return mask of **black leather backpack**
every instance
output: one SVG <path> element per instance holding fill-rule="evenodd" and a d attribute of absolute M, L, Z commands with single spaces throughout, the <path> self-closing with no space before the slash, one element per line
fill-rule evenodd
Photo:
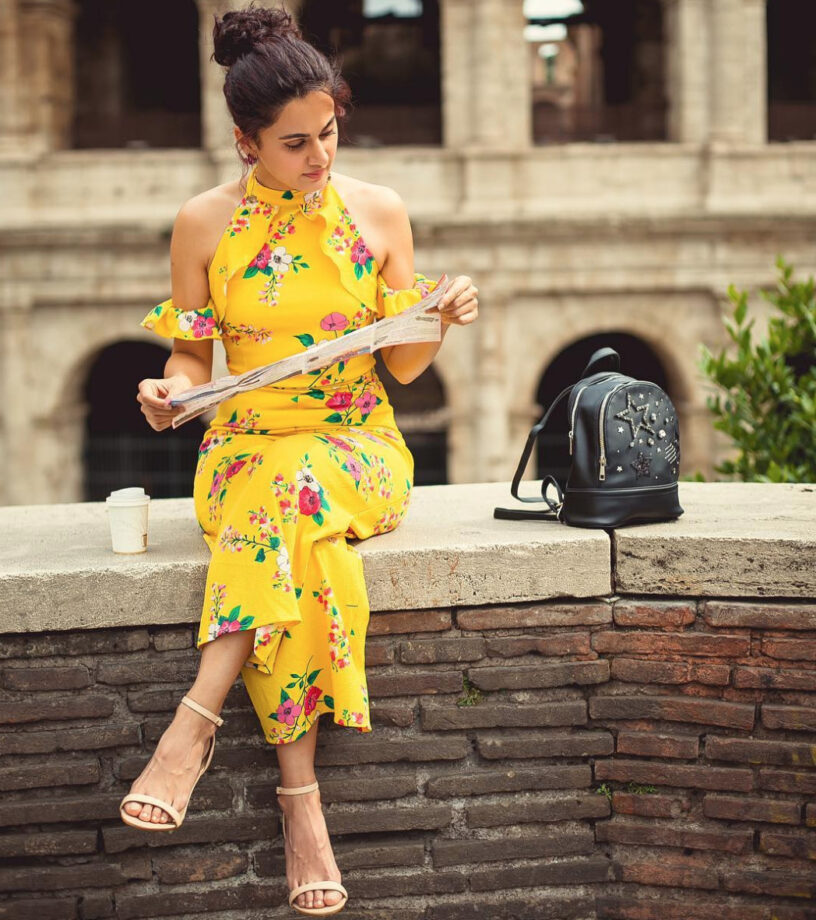
<path fill-rule="evenodd" d="M 505 519 L 557 519 L 568 525 L 595 528 L 615 528 L 628 524 L 675 519 L 684 512 L 678 501 L 677 481 L 680 458 L 679 430 L 675 408 L 668 396 L 657 384 L 620 374 L 620 357 L 612 348 L 601 348 L 593 354 L 579 381 L 563 390 L 551 404 L 541 419 L 531 430 L 511 486 L 512 496 L 524 502 L 546 502 L 549 512 L 495 507 L 493 517 Z M 554 410 L 567 397 L 570 467 L 566 484 L 560 483 L 554 475 L 545 471 L 541 487 L 541 498 L 519 496 L 518 489 L 535 443 Z M 547 493 L 549 486 L 554 487 L 558 501 L 553 501 Z"/>

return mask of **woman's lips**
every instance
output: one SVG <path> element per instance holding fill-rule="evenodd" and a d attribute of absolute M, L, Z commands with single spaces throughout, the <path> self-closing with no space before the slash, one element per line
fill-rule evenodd
<path fill-rule="evenodd" d="M 315 172 L 307 173 L 303 174 L 307 177 L 311 179 L 318 179 L 323 173 L 322 169 Z"/>

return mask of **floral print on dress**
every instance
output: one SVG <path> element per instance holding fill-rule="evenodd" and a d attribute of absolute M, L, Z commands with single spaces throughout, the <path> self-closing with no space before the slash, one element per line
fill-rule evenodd
<path fill-rule="evenodd" d="M 209 638 L 213 639 L 222 635 L 251 628 L 255 618 L 251 616 L 241 616 L 241 606 L 237 605 L 227 613 L 222 613 L 226 605 L 227 589 L 226 584 L 213 584 L 211 590 L 210 603 Z"/>
<path fill-rule="evenodd" d="M 319 590 L 313 591 L 313 596 L 322 607 L 330 620 L 329 628 L 330 658 L 332 671 L 340 671 L 347 667 L 351 664 L 351 655 L 349 641 L 349 637 L 344 625 L 342 615 L 333 601 L 334 592 L 326 580 L 322 578 Z"/>
<path fill-rule="evenodd" d="M 209 494 L 209 509 L 210 519 L 213 520 L 224 503 L 231 481 L 243 471 L 247 477 L 251 477 L 255 471 L 263 462 L 263 455 L 259 452 L 252 454 L 248 452 L 242 452 L 233 456 L 227 455 L 218 462 L 213 471 Z"/>
<path fill-rule="evenodd" d="M 371 275 L 374 264 L 374 258 L 364 241 L 355 223 L 344 206 L 339 212 L 340 222 L 334 229 L 329 239 L 329 243 L 337 253 L 347 253 L 352 264 L 355 277 L 358 281 L 362 279 L 364 275 Z"/>
<path fill-rule="evenodd" d="M 277 736 L 279 742 L 295 739 L 301 715 L 308 716 L 315 710 L 318 701 L 323 695 L 325 705 L 332 709 L 334 704 L 332 698 L 323 694 L 323 690 L 314 683 L 323 668 L 309 669 L 310 657 L 303 672 L 288 675 L 293 679 L 282 688 L 280 694 L 280 703 L 276 710 L 269 713 L 268 718 L 279 725 Z"/>
<path fill-rule="evenodd" d="M 301 459 L 301 467 L 296 474 L 296 480 L 298 495 L 298 507 L 301 514 L 311 517 L 319 527 L 324 523 L 323 511 L 331 511 L 327 498 L 327 493 L 313 475 L 309 461 L 309 455 L 307 454 Z"/>

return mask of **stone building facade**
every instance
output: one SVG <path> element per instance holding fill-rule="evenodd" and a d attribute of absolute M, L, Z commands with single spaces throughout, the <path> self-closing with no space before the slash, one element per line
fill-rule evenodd
<path fill-rule="evenodd" d="M 682 473 L 710 472 L 719 450 L 705 407 L 706 388 L 695 367 L 699 343 L 717 346 L 724 340 L 720 318 L 728 284 L 754 291 L 775 281 L 775 255 L 782 253 L 803 273 L 815 270 L 816 159 L 813 139 L 769 142 L 766 0 L 620 0 L 620 10 L 650 6 L 660 31 L 634 50 L 639 72 L 658 75 L 662 89 L 649 103 L 664 106 L 662 139 L 616 140 L 601 133 L 593 140 L 536 143 L 532 72 L 523 0 L 440 0 L 431 7 L 438 18 L 440 143 L 350 144 L 340 148 L 337 169 L 399 190 L 408 206 L 414 227 L 417 268 L 429 274 L 468 273 L 480 287 L 481 317 L 473 327 L 452 330 L 433 367 L 445 403 L 428 415 L 447 432 L 447 477 L 452 483 L 509 479 L 529 426 L 539 414 L 542 376 L 568 348 L 612 334 L 631 337 L 662 371 L 679 414 L 684 448 Z M 94 147 L 92 131 L 78 144 L 77 124 L 89 85 L 101 91 L 117 74 L 102 68 L 103 55 L 77 55 L 78 23 L 106 5 L 65 0 L 5 0 L 0 6 L 0 439 L 5 474 L 0 481 L 0 504 L 81 501 L 90 367 L 105 350 L 122 342 L 157 342 L 137 324 L 146 311 L 169 294 L 168 236 L 179 205 L 193 194 L 236 175 L 238 164 L 222 94 L 223 70 L 209 59 L 212 14 L 229 6 L 222 0 L 189 1 L 199 26 L 197 145 Z M 144 50 L 151 79 L 169 60 L 159 47 Z M 187 117 L 181 113 L 165 121 L 170 134 Z M 132 4 L 147 15 L 152 4 Z M 410 408 L 410 390 L 398 404 Z"/>

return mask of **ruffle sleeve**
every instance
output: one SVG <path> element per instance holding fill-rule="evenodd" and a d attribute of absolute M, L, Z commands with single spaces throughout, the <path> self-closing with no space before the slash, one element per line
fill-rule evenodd
<path fill-rule="evenodd" d="M 420 273 L 415 273 L 413 287 L 405 289 L 394 289 L 388 286 L 380 274 L 377 280 L 377 313 L 380 318 L 396 315 L 419 302 L 424 297 L 436 288 L 437 282 Z"/>
<path fill-rule="evenodd" d="M 171 298 L 154 307 L 141 321 L 141 326 L 163 337 L 190 340 L 221 339 L 218 319 L 212 298 L 204 308 L 197 310 L 184 310 L 174 306 Z"/>

